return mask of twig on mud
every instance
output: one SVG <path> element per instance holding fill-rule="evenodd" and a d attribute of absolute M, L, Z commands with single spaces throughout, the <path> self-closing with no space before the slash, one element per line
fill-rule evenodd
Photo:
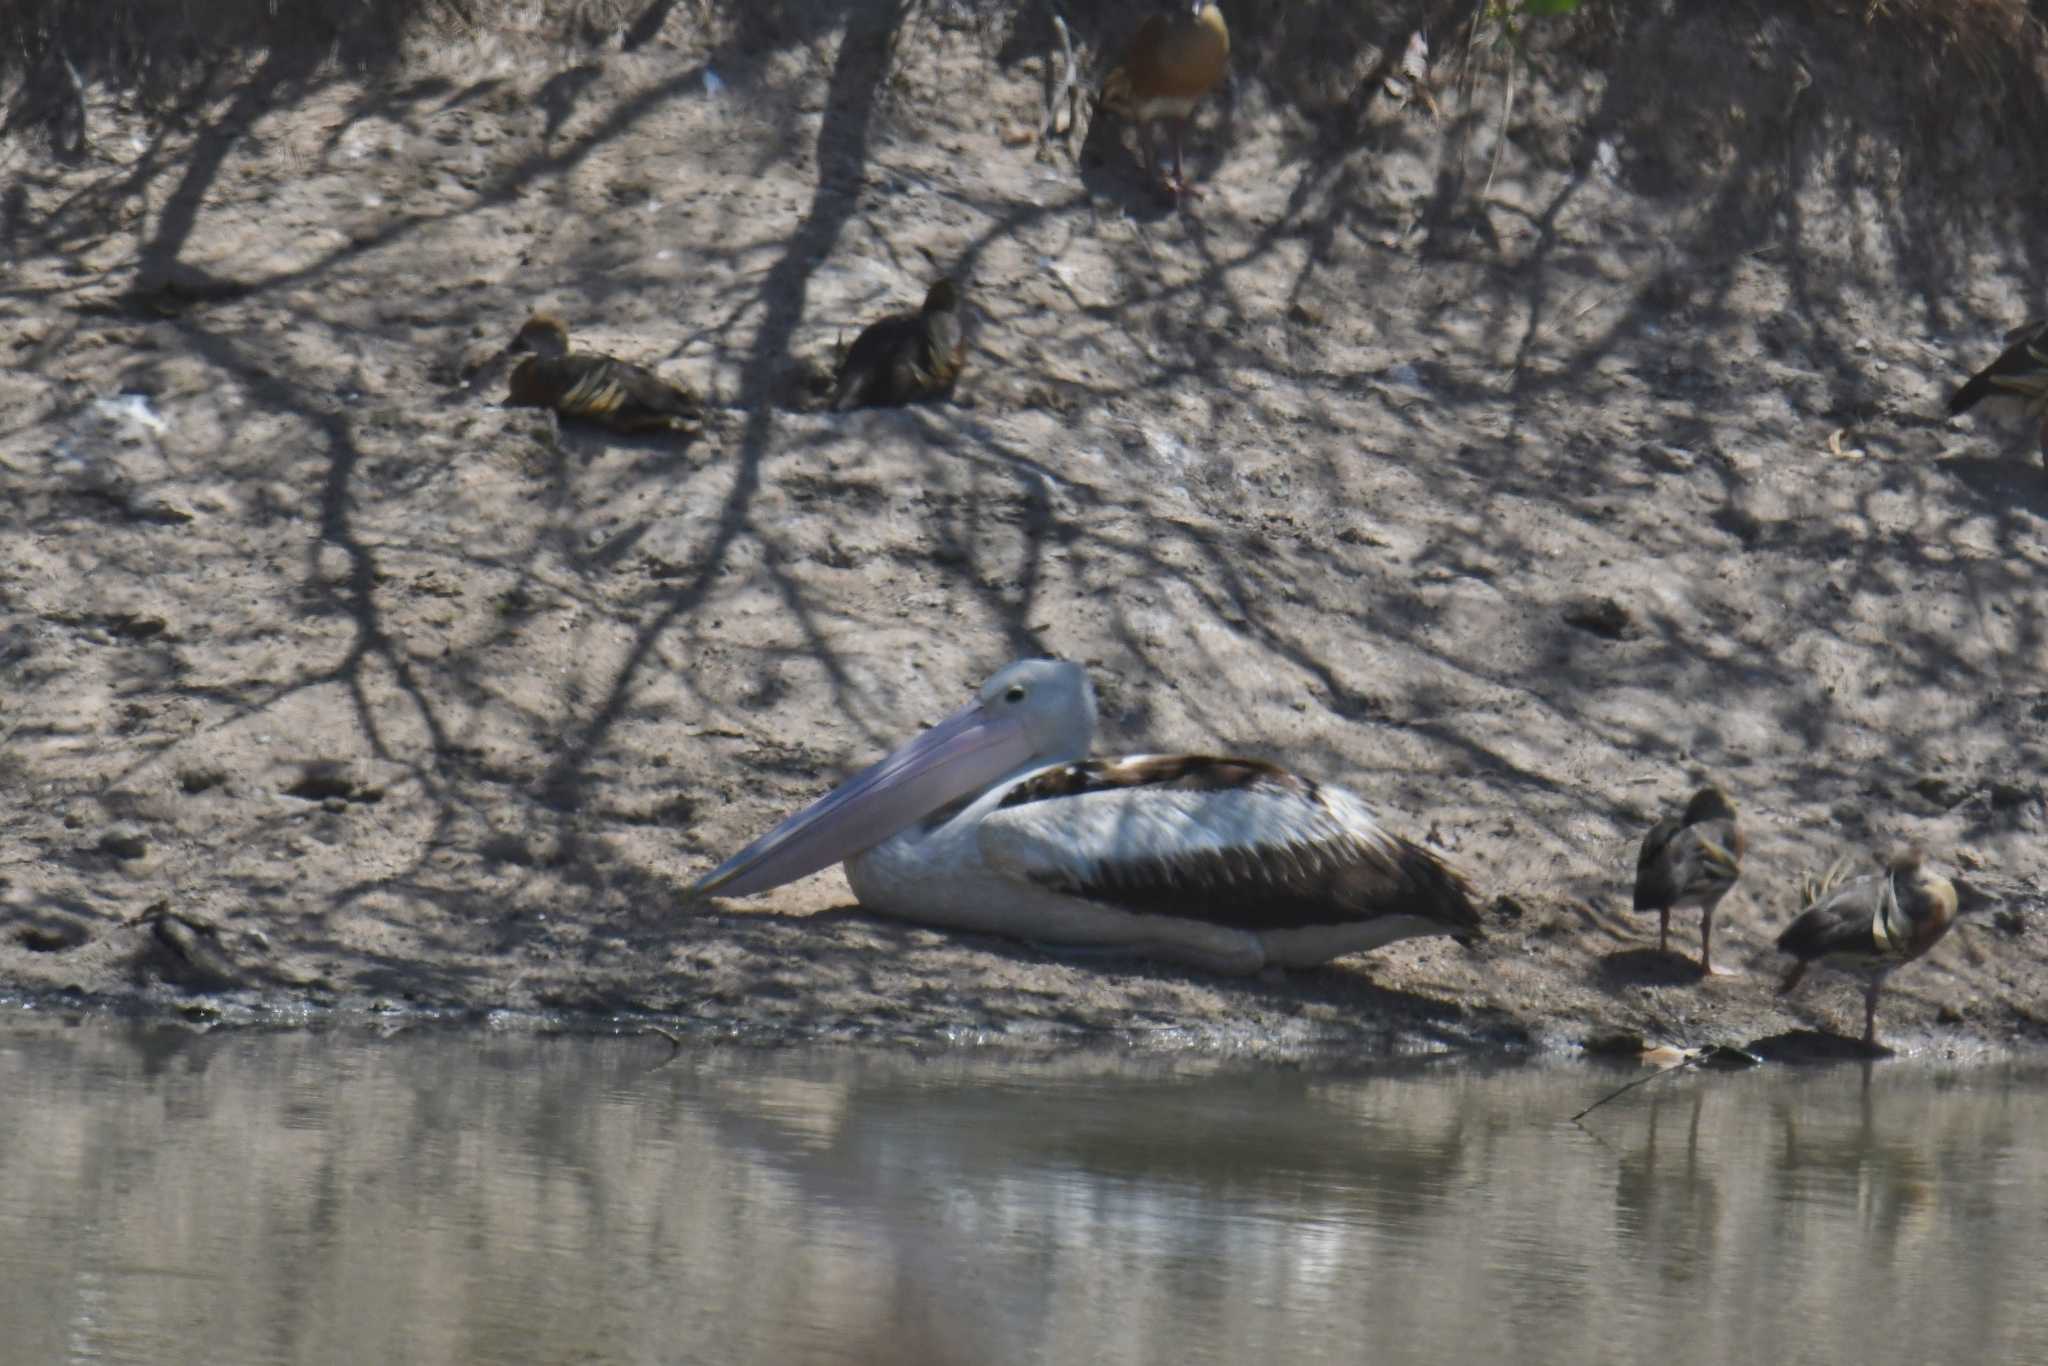
<path fill-rule="evenodd" d="M 1605 1095 L 1571 1117 L 1571 1122 L 1578 1123 L 1594 1110 L 1637 1088 L 1659 1079 L 1685 1070 L 1697 1064 L 1699 1056 L 1692 1056 L 1679 1063 L 1667 1068 L 1662 1068 L 1645 1077 L 1639 1078 Z"/>
<path fill-rule="evenodd" d="M 1500 125 L 1496 138 L 1496 146 L 1486 181 L 1480 195 L 1482 201 L 1489 196 L 1502 161 L 1507 143 L 1516 87 L 1516 63 L 1510 59 L 1507 70 Z"/>
<path fill-rule="evenodd" d="M 1069 28 L 1061 14 L 1052 13 L 1051 22 L 1060 44 L 1060 74 L 1056 82 L 1050 73 L 1054 58 L 1048 53 L 1046 109 L 1040 132 L 1041 153 L 1052 137 L 1069 138 L 1077 118 L 1079 98 L 1075 56 Z M 1064 120 L 1061 114 L 1064 101 Z"/>
<path fill-rule="evenodd" d="M 86 87 L 79 70 L 60 46 L 56 54 L 71 85 L 77 107 L 77 127 L 75 139 L 70 151 L 73 156 L 84 152 L 88 143 L 88 107 Z"/>
<path fill-rule="evenodd" d="M 1744 1067 L 1761 1065 L 1762 1059 L 1746 1050 L 1724 1045 L 1716 1045 L 1690 1051 L 1680 1062 L 1633 1081 L 1602 1097 L 1571 1117 L 1571 1122 L 1578 1123 L 1594 1110 L 1637 1088 L 1659 1079 L 1699 1066 Z"/>

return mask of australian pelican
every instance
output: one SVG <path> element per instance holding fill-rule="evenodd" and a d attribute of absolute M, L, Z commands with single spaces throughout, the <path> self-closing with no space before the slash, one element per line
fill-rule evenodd
<path fill-rule="evenodd" d="M 1007 666 L 982 686 L 975 701 L 776 827 L 697 881 L 690 895 L 753 895 L 842 861 L 858 902 L 872 911 L 925 924 L 1007 936 L 1049 945 L 1114 947 L 1229 974 L 1250 974 L 1271 966 L 1303 966 L 1424 934 L 1479 938 L 1481 924 L 1465 881 L 1426 850 L 1384 829 L 1363 800 L 1257 760 L 1198 756 L 1087 757 L 1097 721 L 1093 692 L 1083 668 L 1070 662 L 1032 659 Z"/>

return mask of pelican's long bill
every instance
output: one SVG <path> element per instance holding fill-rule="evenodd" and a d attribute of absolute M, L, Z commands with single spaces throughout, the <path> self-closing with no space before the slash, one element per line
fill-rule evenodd
<path fill-rule="evenodd" d="M 710 895 L 744 896 L 772 889 L 861 853 L 950 802 L 983 791 L 1032 760 L 1033 745 L 1023 725 L 1013 718 L 992 716 L 978 700 L 880 760 L 741 850 L 695 883 L 688 894 L 690 900 Z"/>

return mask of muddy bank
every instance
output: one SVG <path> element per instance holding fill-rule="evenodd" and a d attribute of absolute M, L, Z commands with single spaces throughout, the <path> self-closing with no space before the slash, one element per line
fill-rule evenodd
<path fill-rule="evenodd" d="M 1049 36 L 964 8 L 842 21 L 821 7 L 737 15 L 655 7 L 598 33 L 450 30 L 367 63 L 273 49 L 165 97 L 113 77 L 85 85 L 74 125 L 18 121 L 8 136 L 0 390 L 0 981 L 21 994 L 241 1017 L 241 1008 L 614 1014 L 743 1038 L 1158 1039 L 1201 1046 L 1415 1043 L 1571 1045 L 1625 1031 L 1697 1045 L 1860 1028 L 1858 995 L 1838 977 L 1778 1000 L 1771 939 L 1795 912 L 1795 878 L 1841 851 L 1918 841 L 1972 888 L 1963 926 L 1886 993 L 1884 1032 L 1902 1048 L 1979 1050 L 2043 1038 L 2044 471 L 2015 434 L 1942 416 L 1943 397 L 2031 307 L 2044 244 L 2033 170 L 2001 120 L 2038 95 L 2017 58 L 1994 88 L 1909 35 L 1812 12 L 1763 16 L 1670 5 L 1536 33 L 1508 103 L 1505 51 L 1444 41 L 1434 97 L 1393 99 L 1380 66 L 1432 12 L 1413 4 L 1367 20 L 1346 60 L 1294 66 L 1308 35 L 1247 20 L 1233 86 L 1198 121 L 1190 167 L 1209 193 L 1189 215 L 1151 203 L 1126 158 L 1079 166 L 1070 140 L 1039 146 Z M 1248 751 L 1357 790 L 1469 873 L 1491 908 L 1485 949 L 1413 943 L 1270 983 L 1081 962 L 879 922 L 852 912 L 837 874 L 754 901 L 680 911 L 690 878 L 1022 654 L 1086 660 L 1103 698 L 1104 750 Z M 706 434 L 687 444 L 557 427 L 463 381 L 539 305 L 602 347 L 713 396 Z M 1743 976 L 1698 982 L 1627 908 L 1636 840 L 1658 815 L 1710 778 L 1743 804 L 1753 848 L 1715 943 Z M 865 319 L 912 304 L 941 269 L 969 280 L 974 354 L 955 403 L 832 417 L 803 407 L 801 378 Z M 1084 54 L 1120 30 L 1077 13 Z"/>

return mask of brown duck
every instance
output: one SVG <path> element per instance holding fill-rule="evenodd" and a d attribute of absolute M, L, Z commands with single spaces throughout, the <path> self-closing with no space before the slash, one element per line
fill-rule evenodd
<path fill-rule="evenodd" d="M 1634 894 L 1634 910 L 1659 912 L 1660 919 L 1659 951 L 1667 952 L 1670 917 L 1674 909 L 1697 907 L 1702 912 L 1700 965 L 1703 973 L 1715 974 L 1711 961 L 1711 932 L 1715 909 L 1738 879 L 1745 843 L 1733 803 L 1720 789 L 1708 785 L 1694 794 L 1682 814 L 1664 817 L 1647 833 L 1640 848 Z"/>
<path fill-rule="evenodd" d="M 666 381 L 644 367 L 600 354 L 570 351 L 567 328 L 558 318 L 538 313 L 527 320 L 506 350 L 524 356 L 509 378 L 508 405 L 549 408 L 562 417 L 590 422 L 620 432 L 637 433 L 676 428 L 694 432 L 701 426 L 702 408 L 694 394 Z"/>
<path fill-rule="evenodd" d="M 1989 365 L 1977 372 L 1949 398 L 1948 409 L 1952 415 L 1960 414 L 1983 402 L 1994 415 L 2029 418 L 2038 422 L 2037 439 L 2044 454 L 2048 454 L 2048 318 L 2029 321 L 2005 334 L 2006 349 Z"/>
<path fill-rule="evenodd" d="M 1158 171 L 1151 125 L 1160 119 L 1169 123 L 1173 144 L 1173 168 L 1162 184 L 1176 197 L 1201 193 L 1186 181 L 1183 169 L 1183 141 L 1186 127 L 1198 102 L 1221 82 L 1228 66 L 1230 39 L 1223 17 L 1214 0 L 1178 0 L 1170 13 L 1155 13 L 1145 20 L 1129 44 L 1121 63 L 1106 75 L 1096 105 L 1136 124 L 1142 165 L 1149 175 Z"/>
<path fill-rule="evenodd" d="M 832 403 L 834 411 L 869 405 L 898 405 L 949 394 L 964 365 L 965 340 L 960 317 L 961 295 L 952 279 L 942 279 L 931 285 L 920 310 L 889 315 L 862 330 L 844 356 L 835 378 Z"/>
<path fill-rule="evenodd" d="M 1877 1049 L 1875 1025 L 1877 1002 L 1887 976 L 1899 967 L 1925 955 L 1949 931 L 1957 913 L 1957 893 L 1950 881 L 1928 869 L 1917 851 L 1895 857 L 1883 873 L 1843 882 L 1839 863 L 1808 896 L 1809 905 L 1777 939 L 1777 948 L 1797 959 L 1778 990 L 1783 994 L 1797 988 L 1811 965 L 1821 963 L 1858 975 L 1866 983 L 1864 1045 Z"/>

